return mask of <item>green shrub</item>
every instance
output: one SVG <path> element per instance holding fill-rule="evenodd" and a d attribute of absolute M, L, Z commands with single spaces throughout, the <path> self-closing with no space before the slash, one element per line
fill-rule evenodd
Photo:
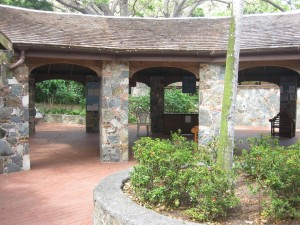
<path fill-rule="evenodd" d="M 44 108 L 40 108 L 41 113 L 44 114 L 56 114 L 73 115 L 80 115 L 85 116 L 86 114 L 86 113 L 85 109 L 73 109 L 57 108 L 47 108 L 49 109 Z"/>
<path fill-rule="evenodd" d="M 150 100 L 149 95 L 145 95 L 147 96 L 130 96 L 129 99 L 129 115 L 128 117 L 129 123 L 136 123 L 137 121 L 135 113 L 139 110 L 145 112 L 149 112 L 150 110 Z"/>
<path fill-rule="evenodd" d="M 244 151 L 240 159 L 240 164 L 244 172 L 251 176 L 256 182 L 259 188 L 267 193 L 268 197 L 266 201 L 265 200 L 263 215 L 273 219 L 300 218 L 300 142 L 287 148 L 279 146 L 277 140 L 268 136 L 263 136 L 260 138 L 255 138 L 250 140 L 250 144 L 251 148 L 249 152 Z"/>
<path fill-rule="evenodd" d="M 167 113 L 193 113 L 198 112 L 198 94 L 190 96 L 189 94 L 183 93 L 182 93 L 181 89 L 172 88 L 170 89 L 166 89 L 165 92 L 165 96 L 164 107 L 165 107 L 164 111 Z"/>
<path fill-rule="evenodd" d="M 198 94 L 191 96 L 187 95 L 189 94 L 182 93 L 180 89 L 173 88 L 171 89 L 167 89 L 165 90 L 164 111 L 166 113 L 194 113 L 198 111 Z M 150 112 L 150 98 L 149 93 L 148 95 L 140 96 L 130 96 L 129 99 L 129 122 L 131 123 L 135 123 L 136 121 L 135 113 L 138 109 L 139 110 L 146 112 Z"/>
<path fill-rule="evenodd" d="M 233 187 L 233 174 L 216 167 L 212 156 L 206 154 L 211 154 L 211 150 L 203 149 L 205 148 L 198 149 L 194 142 L 186 140 L 185 138 L 175 133 L 170 140 L 162 139 L 152 139 L 148 137 L 143 138 L 136 142 L 133 148 L 134 152 L 134 156 L 138 163 L 131 174 L 131 183 L 136 194 L 141 202 L 155 206 L 163 205 L 167 207 L 174 207 L 183 206 L 189 209 L 185 212 L 198 221 L 208 221 L 220 216 L 224 216 L 227 210 L 237 204 L 237 199 L 234 194 Z"/>

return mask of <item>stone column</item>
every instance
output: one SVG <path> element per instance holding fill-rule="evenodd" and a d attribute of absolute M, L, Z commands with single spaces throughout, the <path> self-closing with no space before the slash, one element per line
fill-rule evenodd
<path fill-rule="evenodd" d="M 152 76 L 150 79 L 150 106 L 151 126 L 151 132 L 156 133 L 158 133 L 163 132 L 163 124 L 164 104 L 164 90 L 163 77 L 156 76 Z"/>
<path fill-rule="evenodd" d="M 288 113 L 296 122 L 297 116 L 296 117 L 297 112 L 297 80 L 298 80 L 296 76 L 281 76 L 280 79 L 280 112 L 284 112 Z M 286 128 L 282 127 L 281 129 L 280 127 L 280 133 L 281 132 L 285 133 L 290 131 Z"/>
<path fill-rule="evenodd" d="M 99 103 L 100 91 L 100 80 L 98 77 L 94 76 L 88 76 L 86 79 L 86 132 L 89 133 L 99 133 L 99 107 L 100 101 Z"/>
<path fill-rule="evenodd" d="M 0 51 L 1 83 L 0 84 L 1 91 L 0 98 L 0 173 L 5 173 L 16 172 L 22 170 L 30 170 L 29 146 L 28 142 L 29 136 L 29 112 L 28 108 L 29 104 L 28 85 L 28 69 L 25 64 L 13 71 L 8 69 L 10 55 L 9 52 Z"/>
<path fill-rule="evenodd" d="M 128 161 L 128 107 L 129 85 L 129 63 L 121 61 L 103 61 L 102 76 L 101 99 L 100 136 L 100 159 L 104 162 L 119 162 Z"/>
<path fill-rule="evenodd" d="M 29 133 L 31 134 L 35 133 L 35 113 L 36 113 L 35 109 L 35 105 L 36 87 L 35 78 L 34 76 L 30 76 L 29 79 Z"/>
<path fill-rule="evenodd" d="M 300 129 L 300 99 L 297 98 L 296 105 L 296 129 Z M 300 89 L 297 89 L 297 96 L 299 95 L 300 97 Z"/>
<path fill-rule="evenodd" d="M 205 145 L 211 141 L 214 137 L 219 135 L 221 123 L 222 99 L 223 98 L 224 82 L 225 66 L 217 64 L 201 64 L 199 74 L 200 72 L 199 93 L 199 129 L 198 144 Z"/>
<path fill-rule="evenodd" d="M 280 112 L 286 112 L 290 114 L 295 120 L 296 118 L 296 112 L 297 92 L 297 77 L 293 76 L 281 76 L 280 81 Z"/>

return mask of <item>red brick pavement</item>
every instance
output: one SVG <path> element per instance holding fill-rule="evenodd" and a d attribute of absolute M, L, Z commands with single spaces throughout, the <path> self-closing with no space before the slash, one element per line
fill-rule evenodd
<path fill-rule="evenodd" d="M 37 132 L 30 138 L 31 170 L 17 173 L 5 174 L 0 175 L 0 224 L 3 225 L 63 225 L 70 224 L 75 225 L 92 224 L 93 210 L 93 190 L 100 180 L 109 175 L 118 171 L 126 169 L 134 165 L 133 161 L 126 163 L 101 163 L 99 160 L 99 134 L 86 134 L 84 125 L 74 125 L 50 124 L 42 123 L 36 126 Z"/>
<path fill-rule="evenodd" d="M 67 225 L 65 224 L 75 225 L 92 224 L 93 208 L 93 190 L 100 180 L 109 175 L 115 172 L 126 169 L 134 165 L 133 161 L 126 163 L 100 163 L 99 158 L 99 134 L 85 134 L 85 126 L 79 125 L 50 124 L 42 123 L 37 126 L 37 132 L 30 140 L 31 171 L 0 175 L 0 225 Z M 270 132 L 268 128 L 248 128 L 239 127 L 236 131 L 236 138 L 244 140 L 248 137 Z M 136 140 L 136 126 L 130 126 L 130 146 Z M 281 139 L 283 145 L 290 144 L 299 139 L 299 131 L 295 139 Z M 145 135 L 146 131 L 142 129 L 142 135 Z"/>

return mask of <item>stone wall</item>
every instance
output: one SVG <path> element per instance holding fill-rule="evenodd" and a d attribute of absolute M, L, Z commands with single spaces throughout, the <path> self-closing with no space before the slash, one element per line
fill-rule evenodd
<path fill-rule="evenodd" d="M 0 173 L 5 173 L 16 172 L 22 170 L 30 170 L 29 144 L 28 142 L 29 136 L 29 115 L 28 106 L 29 102 L 28 91 L 28 68 L 24 65 L 18 68 L 14 71 L 9 70 L 8 66 L 12 60 L 13 56 L 12 52 L 1 50 L 0 53 L 0 87 L 1 91 L 0 98 Z"/>
<path fill-rule="evenodd" d="M 123 171 L 110 176 L 106 178 L 98 184 L 94 190 L 94 219 L 93 224 L 96 225 L 203 225 L 205 224 L 183 221 L 179 220 L 159 214 L 154 211 L 150 210 L 135 203 L 125 194 L 121 190 L 123 183 L 129 176 L 129 171 Z"/>
<path fill-rule="evenodd" d="M 279 87 L 275 85 L 269 86 L 238 86 L 237 98 L 236 117 L 236 125 L 241 126 L 262 126 L 269 127 L 270 125 L 269 119 L 273 118 L 279 111 L 279 102 L 280 94 Z"/>
<path fill-rule="evenodd" d="M 296 110 L 296 114 L 297 112 L 296 117 L 296 129 L 300 129 L 300 89 L 298 89 L 297 91 L 297 95 Z"/>
<path fill-rule="evenodd" d="M 236 115 L 235 122 L 236 126 L 263 126 L 268 127 L 270 126 L 269 119 L 274 117 L 279 111 L 279 99 L 280 97 L 279 88 L 277 85 L 267 84 L 269 85 L 262 86 L 238 85 L 237 96 Z M 149 90 L 150 88 L 145 85 L 144 86 L 136 87 L 135 86 L 133 96 L 143 95 L 149 95 Z M 298 99 L 297 104 L 297 129 L 300 129 L 300 99 Z M 208 94 L 203 88 L 201 96 L 210 96 L 209 94 L 210 90 L 208 88 Z M 205 111 L 201 111 L 201 115 L 205 115 Z M 300 92 L 300 89 L 297 91 Z M 210 99 L 209 97 L 206 98 Z"/>
<path fill-rule="evenodd" d="M 199 91 L 199 144 L 205 145 L 213 139 L 213 137 L 219 134 L 221 120 L 222 104 L 224 86 L 224 82 L 225 66 L 217 64 L 201 64 L 199 74 L 200 74 Z"/>
<path fill-rule="evenodd" d="M 102 78 L 102 84 L 101 103 L 100 134 L 100 142 L 101 146 L 100 155 L 100 160 L 106 162 L 117 162 L 128 161 L 128 107 L 129 85 L 129 66 L 128 62 L 114 61 L 103 61 Z"/>

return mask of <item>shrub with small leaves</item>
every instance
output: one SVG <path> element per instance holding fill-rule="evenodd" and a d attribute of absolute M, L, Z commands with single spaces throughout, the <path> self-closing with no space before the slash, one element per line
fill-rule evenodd
<path fill-rule="evenodd" d="M 277 139 L 267 136 L 262 136 L 262 137 L 249 140 L 251 148 L 250 151 L 244 151 L 239 161 L 243 171 L 255 180 L 261 190 L 265 191 L 269 195 L 264 205 L 263 215 L 272 219 L 300 218 L 300 142 L 287 148 L 278 145 Z"/>
<path fill-rule="evenodd" d="M 199 221 L 208 221 L 221 216 L 225 215 L 227 210 L 237 204 L 237 199 L 234 194 L 233 187 L 233 173 L 222 170 L 215 165 L 211 147 L 216 146 L 211 144 L 208 150 L 204 147 L 198 148 L 194 142 L 190 141 L 175 132 L 170 140 L 162 139 L 152 139 L 148 137 L 143 138 L 136 142 L 133 148 L 135 158 L 138 162 L 131 174 L 131 184 L 139 200 L 145 204 L 154 206 L 163 205 L 167 207 L 176 207 L 183 206 L 188 208 L 187 214 Z"/>

